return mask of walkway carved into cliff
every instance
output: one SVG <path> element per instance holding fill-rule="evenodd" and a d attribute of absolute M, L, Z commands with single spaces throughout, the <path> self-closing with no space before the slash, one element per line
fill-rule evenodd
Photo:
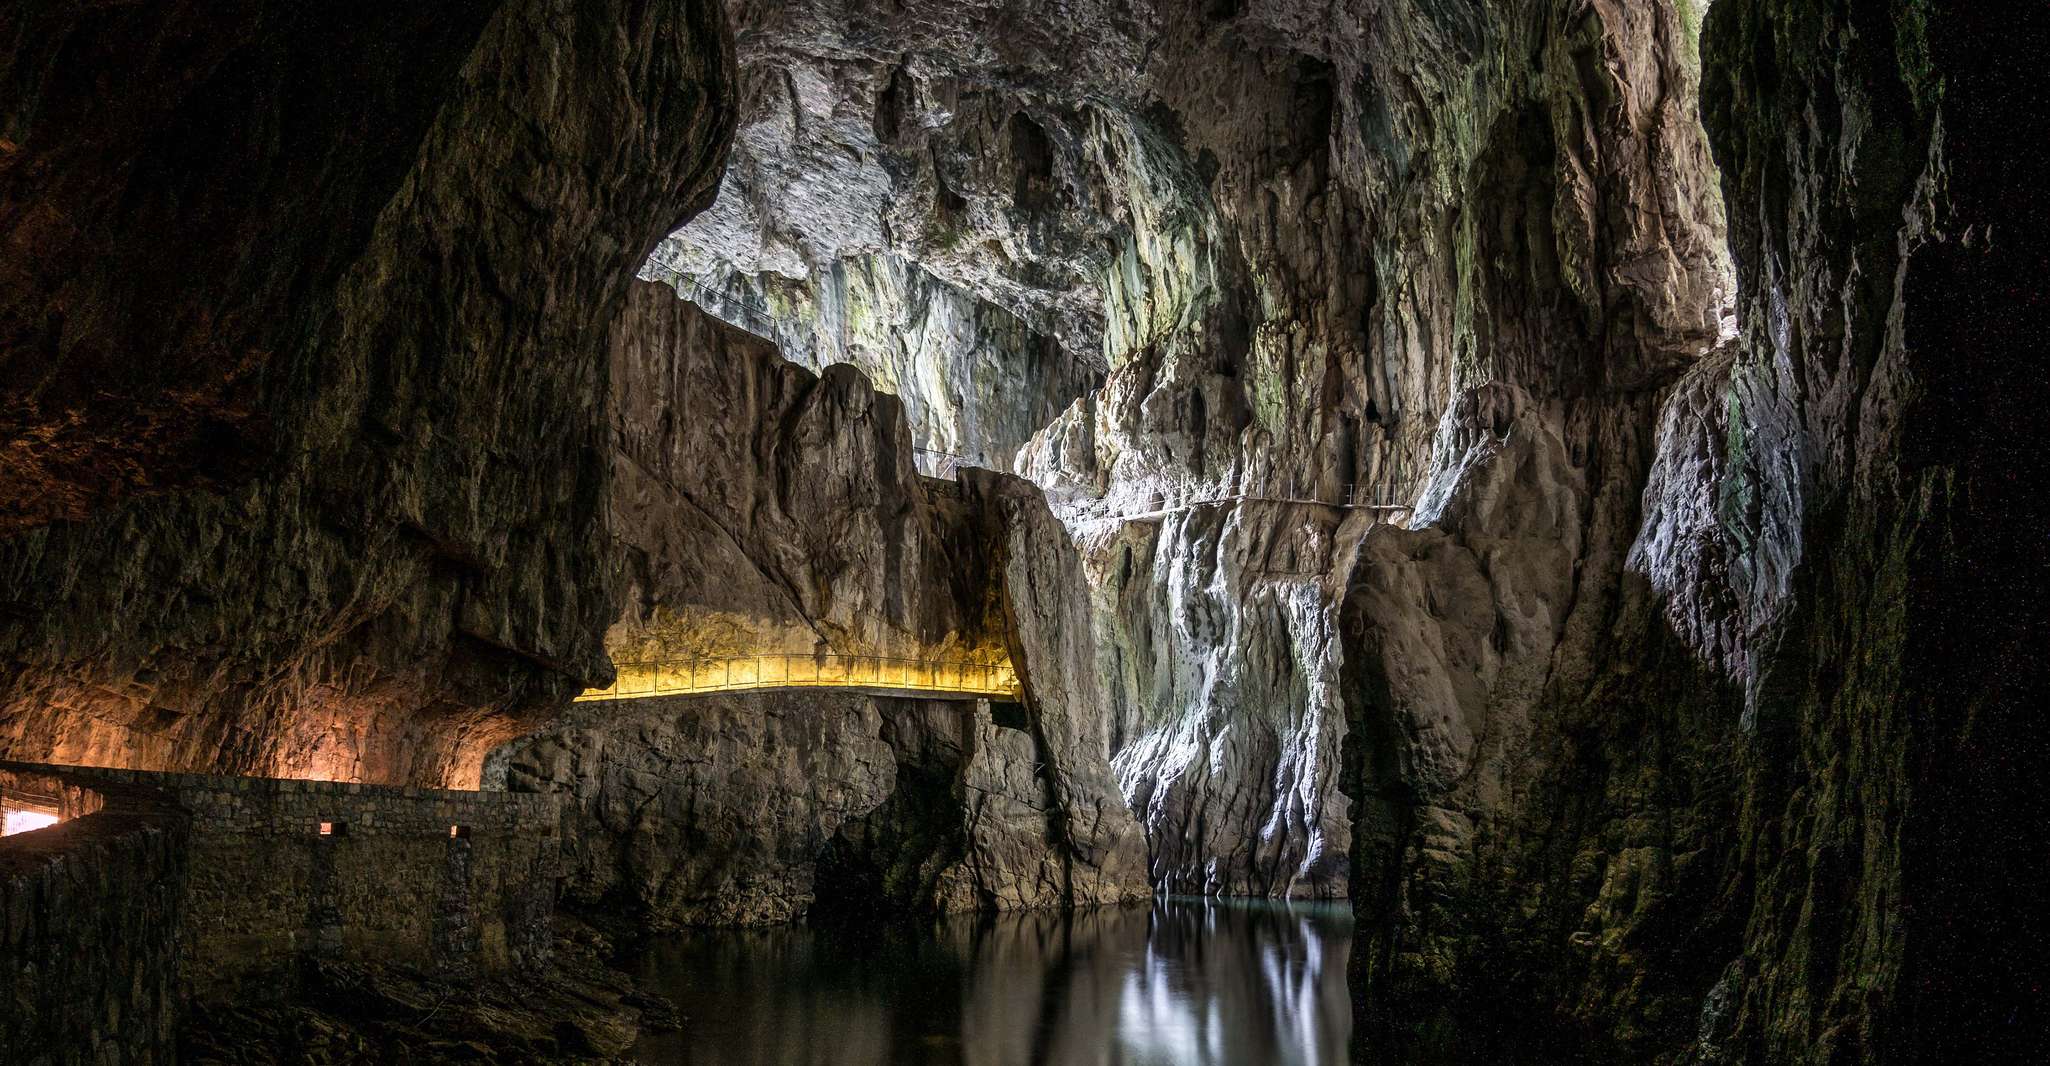
<path fill-rule="evenodd" d="M 862 655 L 798 653 L 617 663 L 618 679 L 611 687 L 588 690 L 575 698 L 579 701 L 620 700 L 734 691 L 810 687 L 851 689 L 922 694 L 930 693 L 1016 700 L 1022 693 L 1021 683 L 1009 661 L 985 662 Z"/>
<path fill-rule="evenodd" d="M 1291 492 L 1267 493 L 1248 491 L 1235 493 L 1190 493 L 1167 499 L 1146 510 L 1118 511 L 1106 506 L 1079 509 L 1067 520 L 1074 525 L 1118 524 L 1164 518 L 1173 514 L 1203 507 L 1251 503 L 1310 506 L 1345 511 L 1367 511 L 1385 522 L 1394 520 L 1392 516 L 1411 514 L 1414 505 L 1371 502 L 1348 492 L 1343 500 L 1329 500 Z"/>

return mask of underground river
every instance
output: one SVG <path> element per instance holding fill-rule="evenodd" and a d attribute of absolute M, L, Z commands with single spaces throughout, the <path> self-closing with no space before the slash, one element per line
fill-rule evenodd
<path fill-rule="evenodd" d="M 1256 1063 L 1278 1066 L 1321 1066 L 1345 1061 L 1352 1020 L 1345 973 L 1353 922 L 1346 905 L 1164 899 L 1150 904 L 946 919 L 912 928 L 852 933 L 796 927 L 694 931 L 654 944 L 641 962 L 647 985 L 673 998 L 683 1019 L 682 1031 L 646 1034 L 637 1050 L 643 1061 L 679 1064 L 808 1064 L 812 1066 L 906 1066 L 912 1064 L 1115 1066 L 1197 1066 Z"/>

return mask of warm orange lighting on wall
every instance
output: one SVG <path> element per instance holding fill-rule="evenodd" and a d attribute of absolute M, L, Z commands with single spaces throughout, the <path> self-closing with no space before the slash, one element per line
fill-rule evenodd
<path fill-rule="evenodd" d="M 322 836 L 330 836 L 335 835 L 335 823 L 326 821 L 319 822 L 318 833 Z"/>
<path fill-rule="evenodd" d="M 338 747 L 331 750 L 313 752 L 304 763 L 276 767 L 275 776 L 286 779 L 326 782 L 357 783 L 361 781 L 360 762 L 355 753 Z"/>

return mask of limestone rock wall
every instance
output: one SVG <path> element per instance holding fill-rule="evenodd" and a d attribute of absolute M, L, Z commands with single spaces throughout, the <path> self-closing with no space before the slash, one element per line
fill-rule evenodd
<path fill-rule="evenodd" d="M 746 924 L 801 918 L 815 895 L 813 876 L 817 851 L 848 817 L 871 810 L 888 797 L 896 782 L 894 753 L 880 738 L 880 717 L 872 698 L 857 694 L 798 692 L 705 695 L 577 705 L 561 725 L 493 757 L 493 767 L 505 759 L 506 788 L 560 794 L 564 810 L 564 896 L 572 905 L 636 914 L 654 929 L 697 924 Z"/>
<path fill-rule="evenodd" d="M 756 67 L 726 206 L 677 238 L 654 265 L 761 295 L 794 285 L 820 291 L 834 263 L 893 255 L 1010 314 L 1106 375 L 1018 452 L 1017 468 L 1047 489 L 1083 553 L 1119 782 L 1147 826 L 1155 881 L 1211 891 L 1352 892 L 1364 922 L 1355 953 L 1361 986 L 1399 1031 L 1434 1030 L 1433 1046 L 1695 1061 L 1916 1060 L 1959 1047 L 2012 1052 L 1992 1006 L 2041 926 L 1985 903 L 2036 863 L 1973 847 L 1975 815 L 2005 827 L 2039 804 L 2019 776 L 2041 748 L 2020 693 L 2036 677 L 2041 559 L 2020 547 L 2043 499 L 2026 452 L 2042 380 L 2024 370 L 2042 303 L 2022 279 L 2041 277 L 2026 139 L 2042 114 L 2016 51 L 2035 14 L 2004 24 L 1985 5 L 1774 0 L 1677 3 L 1075 4 L 1046 20 L 1033 5 L 738 3 L 742 62 Z M 1404 504 L 1398 522 L 1290 500 Z"/>
<path fill-rule="evenodd" d="M 1435 630 L 1388 667 L 1422 682 L 1398 732 L 1513 735 L 1517 725 L 1478 726 L 1504 702 L 1522 703 L 1548 672 L 1573 670 L 1592 643 L 1567 625 L 1601 611 L 1602 584 L 1630 538 L 1654 392 L 1715 343 L 1729 293 L 1711 167 L 1692 106 L 1691 27 L 1679 11 L 1655 5 L 1383 5 L 1326 21 L 1275 3 L 1244 6 L 1213 31 L 1188 33 L 1183 61 L 1162 63 L 1157 90 L 1182 118 L 1187 152 L 1217 161 L 1208 188 L 1214 285 L 1199 288 L 1175 328 L 1123 331 L 1139 341 L 1100 393 L 1050 429 L 1028 459 L 1036 479 L 1096 501 L 1075 512 L 1105 594 L 1108 639 L 1125 663 L 1132 744 L 1119 755 L 1128 796 L 1146 805 L 1157 876 L 1212 891 L 1303 894 L 1377 891 L 1384 871 L 1345 861 L 1354 834 L 1373 825 L 1374 784 L 1339 794 L 1342 738 L 1362 723 L 1356 659 L 1378 656 L 1377 637 L 1348 622 L 1360 581 L 1417 581 L 1416 594 L 1386 623 Z M 1456 531 L 1465 512 L 1506 508 L 1495 534 L 1466 542 L 1480 572 L 1523 568 L 1535 582 L 1492 610 L 1439 587 L 1389 549 L 1417 530 Z M 1474 476 L 1504 438 L 1532 450 L 1517 476 L 1489 491 Z M 1171 260 L 1142 248 L 1139 292 L 1170 295 Z M 1493 650 L 1525 659 L 1517 687 L 1497 688 L 1483 660 Z M 1262 89 L 1221 110 L 1206 95 L 1224 74 Z M 1448 782 L 1474 769 L 1464 753 L 1445 767 Z M 1522 533 L 1518 518 L 1550 514 L 1541 532 Z M 1521 561 L 1509 540 L 1526 535 L 1536 557 Z M 1478 634 L 1445 624 L 1470 609 Z"/>
<path fill-rule="evenodd" d="M 917 473 L 901 406 L 851 366 L 837 365 L 820 375 L 785 360 L 770 343 L 723 324 L 687 304 L 666 285 L 637 281 L 611 336 L 616 411 L 614 488 L 605 512 L 624 559 L 627 611 L 608 643 L 624 659 L 835 650 L 840 652 L 951 658 L 1001 657 L 1003 637 L 988 613 L 989 556 L 966 534 L 959 505 Z"/>
<path fill-rule="evenodd" d="M 1349 566 L 1376 513 L 1315 504 L 1412 504 L 1453 491 L 1468 447 L 1451 412 L 1472 391 L 1512 385 L 1566 447 L 1607 537 L 1628 540 L 1654 397 L 1725 333 L 1731 288 L 1715 179 L 1693 106 L 1695 16 L 1668 4 L 1341 5 L 1092 3 L 1043 21 L 1025 4 L 988 5 L 966 20 L 945 0 L 883 10 L 818 0 L 794 5 L 733 4 L 745 79 L 741 144 L 719 205 L 668 241 L 649 267 L 730 290 L 701 299 L 715 309 L 827 291 L 851 261 L 904 260 L 1009 316 L 1103 376 L 1016 452 L 1015 468 L 1047 489 L 1085 555 L 1122 792 L 1148 825 L 1155 881 L 1191 891 L 1309 895 L 1345 893 L 1351 818 L 1336 785 L 1347 716 L 1339 613 Z M 980 352 L 1024 366 L 1030 354 L 977 338 L 921 375 L 889 374 L 910 407 L 936 409 L 984 378 Z M 977 409 L 941 435 L 1001 456 L 1016 416 Z"/>
<path fill-rule="evenodd" d="M 247 2 L 201 12 L 185 6 L 30 4 L 10 14 L 0 135 L 0 242 L 5 242 L 0 503 L 8 527 L 0 548 L 0 753 L 66 762 L 429 783 L 474 782 L 483 752 L 608 673 L 600 635 L 618 611 L 602 518 L 609 468 L 605 334 L 647 249 L 711 197 L 732 121 L 730 38 L 716 7 L 691 0 L 642 5 L 521 0 L 404 11 Z"/>
<path fill-rule="evenodd" d="M 1737 336 L 1660 390 L 1657 418 L 1614 422 L 1585 451 L 1567 434 L 1563 451 L 1536 424 L 1529 391 L 1454 405 L 1446 425 L 1466 456 L 1422 501 L 1431 528 L 1366 541 L 1345 602 L 1358 796 L 1355 877 L 1381 886 L 1360 908 L 1379 927 L 1355 962 L 1376 1001 L 1393 992 L 1396 1030 L 1437 1017 L 1437 1045 L 1697 1062 L 2023 1061 L 2043 1038 L 2007 998 L 2044 936 L 2039 914 L 1987 906 L 1988 891 L 2035 875 L 1963 841 L 2038 810 L 2037 791 L 2015 774 L 2043 750 L 2028 698 L 2041 664 L 2013 654 L 2042 631 L 2012 590 L 2040 586 L 2041 562 L 1997 530 L 2034 526 L 2040 473 L 2006 445 L 2026 422 L 2011 402 L 2041 403 L 2043 380 L 2024 371 L 2042 306 L 2013 287 L 2041 267 L 2040 221 L 2011 211 L 2032 170 L 2006 26 L 1951 6 L 1724 2 L 1712 8 L 1702 38 L 1703 114 L 1722 171 L 1739 297 Z M 1428 565 L 1410 587 L 1380 554 L 1392 548 Z M 1580 455 L 1602 456 L 1607 479 L 1574 474 Z M 1980 242 L 1987 225 L 2016 229 L 1998 249 Z M 1574 566 L 1546 556 L 1579 544 Z M 1572 522 L 1576 495 L 1595 504 Z"/>
<path fill-rule="evenodd" d="M 296 346 L 317 325 L 430 136 L 440 102 L 459 93 L 464 66 L 503 3 L 470 0 L 437 11 L 298 11 L 294 5 L 245 0 L 200 13 L 174 5 L 23 3 L 9 13 L 0 110 L 0 216 L 5 234 L 5 455 L 0 500 L 10 531 L 59 519 L 83 520 L 120 497 L 234 479 L 266 454 L 260 372 L 281 348 Z M 324 212 L 328 226 L 303 225 L 311 211 Z M 118 74 L 119 92 L 94 82 Z"/>
<path fill-rule="evenodd" d="M 787 921 L 811 909 L 818 864 L 846 872 L 826 909 L 918 910 L 1037 906 L 1129 898 L 1146 892 L 1141 835 L 1115 792 L 1081 562 L 1037 489 L 1011 476 L 972 470 L 953 482 L 919 476 L 902 406 L 845 363 L 816 374 L 783 358 L 769 342 L 711 318 L 661 283 L 637 283 L 612 334 L 617 418 L 614 489 L 608 513 L 629 598 L 607 641 L 618 662 L 764 653 L 881 654 L 921 659 L 1011 662 L 1027 690 L 1012 729 L 946 704 L 800 692 L 581 703 L 559 728 L 504 748 L 491 762 L 510 787 L 563 792 L 573 807 L 572 890 L 585 905 L 619 904 L 660 924 Z"/>
<path fill-rule="evenodd" d="M 1048 761 L 1029 730 L 998 724 L 986 702 L 892 698 L 856 692 L 783 690 L 579 704 L 563 725 L 500 752 L 509 789 L 559 794 L 565 805 L 565 892 L 577 905 L 635 917 L 655 928 L 715 924 L 767 924 L 815 917 L 835 919 L 1118 901 L 1145 895 L 1136 828 L 1125 817 L 1120 838 L 1110 838 L 1093 810 L 1078 810 L 1049 784 Z M 1096 797 L 1120 815 L 1113 795 Z M 1065 826 L 1083 820 L 1080 835 Z"/>
<path fill-rule="evenodd" d="M 1147 894 L 1148 880 L 1141 861 L 1145 840 L 1119 794 L 1108 757 L 1115 750 L 1109 702 L 1101 685 L 1100 662 L 1088 611 L 1087 571 L 1039 490 L 1022 480 L 988 471 L 968 471 L 962 478 L 969 514 L 982 527 L 981 542 L 994 546 L 994 596 L 1000 610 L 1010 656 L 1024 689 L 1024 730 L 1031 744 L 1001 734 L 984 745 L 993 750 L 1007 742 L 1013 757 L 1002 776 L 1013 781 L 1028 760 L 1044 791 L 1026 804 L 1046 820 L 1043 829 L 1023 825 L 1015 833 L 1028 841 L 1041 834 L 1055 846 L 1057 874 L 1042 860 L 1041 885 L 1056 886 L 1077 901 L 1104 902 Z M 970 785 L 995 795 L 995 786 Z M 1025 794 L 1015 783 L 1009 791 Z"/>
<path fill-rule="evenodd" d="M 800 281 L 774 274 L 744 275 L 708 252 L 695 259 L 684 259 L 681 235 L 664 242 L 643 269 L 642 277 L 675 282 L 683 295 L 727 321 L 774 340 L 781 351 L 816 372 L 838 362 L 856 366 L 903 405 L 923 471 L 931 473 L 950 463 L 1009 470 L 1020 448 L 1073 401 L 1102 379 L 1092 359 L 1078 358 L 1010 312 L 934 276 L 911 260 L 885 253 L 834 259 Z M 697 237 L 707 244 L 729 238 L 723 230 Z"/>
<path fill-rule="evenodd" d="M 1723 596 L 1725 625 L 1755 664 L 1745 679 L 1744 875 L 1753 887 L 1743 940 L 1702 1013 L 1704 1045 L 1713 1055 L 1815 1061 L 2026 1061 L 2050 1040 L 2050 1020 L 2015 1007 L 2050 937 L 2042 909 L 1993 903 L 1997 895 L 2046 875 L 2042 850 L 1984 847 L 2039 824 L 2046 810 L 2033 770 L 2050 750 L 2039 717 L 2048 624 L 2037 605 L 2050 573 L 2030 538 L 2046 519 L 2045 472 L 2031 441 L 2050 393 L 2037 353 L 2049 318 L 2041 287 L 2050 221 L 2029 199 L 2044 180 L 2045 88 L 2027 65 L 2050 15 L 1957 3 L 1903 5 L 1734 3 L 1710 13 L 1704 110 L 1724 172 L 1741 286 L 1743 331 L 1726 388 L 1733 427 L 1714 486 L 1725 507 L 1702 555 L 1708 604 Z"/>

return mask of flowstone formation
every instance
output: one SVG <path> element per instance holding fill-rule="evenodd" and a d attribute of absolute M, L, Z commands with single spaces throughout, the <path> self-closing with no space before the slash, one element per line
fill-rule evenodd
<path fill-rule="evenodd" d="M 730 33 L 708 3 L 463 2 L 416 10 L 325 8 L 251 1 L 195 11 L 178 5 L 12 4 L 0 79 L 0 441 L 0 755 L 31 760 L 474 786 L 483 752 L 609 676 L 601 636 L 618 609 L 600 520 L 608 477 L 605 338 L 638 261 L 712 196 L 733 122 Z"/>

